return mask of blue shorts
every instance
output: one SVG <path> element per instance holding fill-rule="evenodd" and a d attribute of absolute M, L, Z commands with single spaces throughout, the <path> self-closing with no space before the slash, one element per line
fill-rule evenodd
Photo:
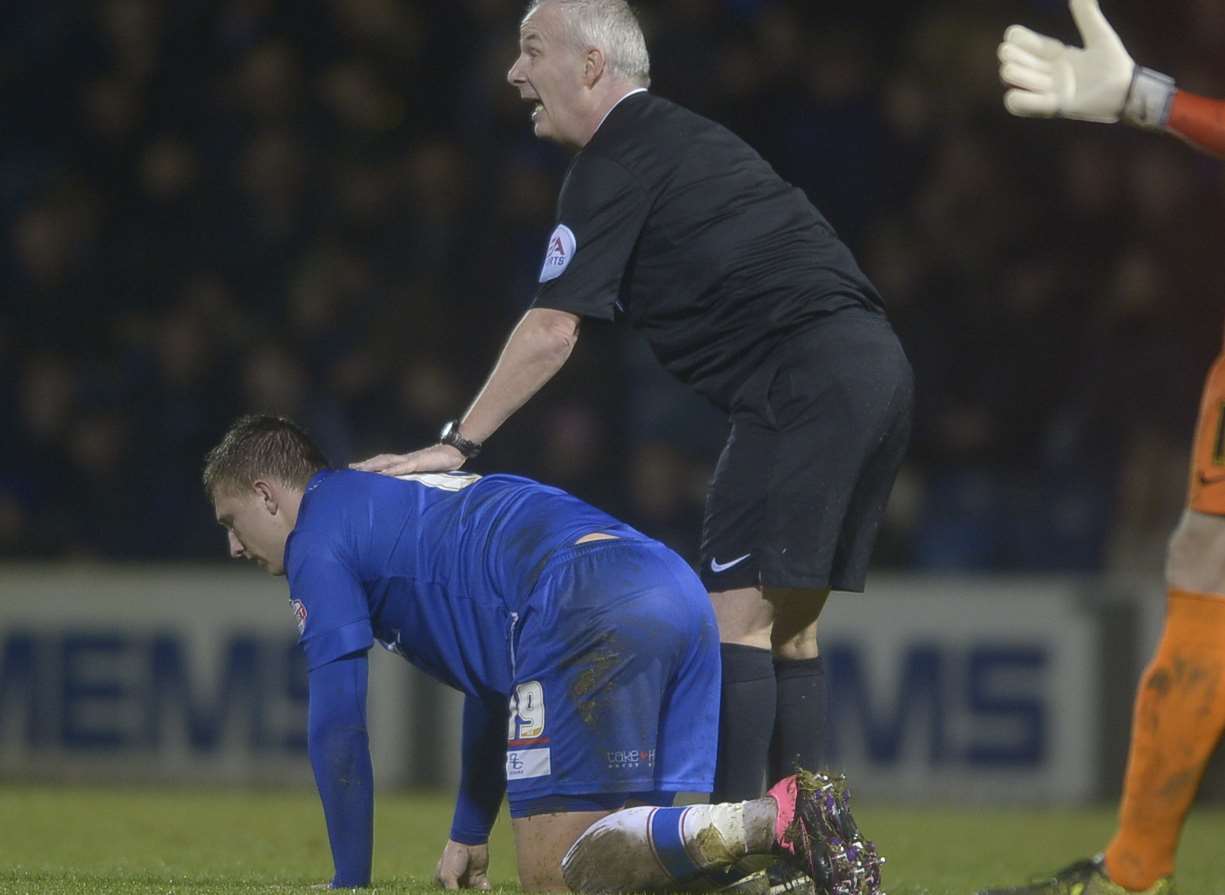
<path fill-rule="evenodd" d="M 717 624 L 705 589 L 687 563 L 657 541 L 623 540 L 597 541 L 560 551 L 546 564 L 512 634 L 514 675 L 507 749 L 508 797 L 513 814 L 527 803 L 546 804 L 555 797 L 711 791 L 714 777 L 721 675 Z"/>

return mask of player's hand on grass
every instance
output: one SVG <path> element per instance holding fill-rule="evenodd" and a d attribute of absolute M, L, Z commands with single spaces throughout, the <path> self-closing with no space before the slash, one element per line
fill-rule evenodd
<path fill-rule="evenodd" d="M 1175 86 L 1171 78 L 1136 65 L 1102 12 L 1097 0 L 1069 0 L 1069 5 L 1084 44 L 1083 48 L 1072 47 L 1020 25 L 1009 26 L 998 49 L 1001 81 L 1008 87 L 1003 102 L 1010 113 L 1022 117 L 1061 117 L 1105 123 L 1122 121 L 1142 127 L 1159 128 L 1165 125 Z"/>
<path fill-rule="evenodd" d="M 463 888 L 483 890 L 489 890 L 491 886 L 487 877 L 489 857 L 488 844 L 467 845 L 448 839 L 436 868 L 435 879 L 443 888 L 450 890 Z"/>
<path fill-rule="evenodd" d="M 451 445 L 436 444 L 429 447 L 406 454 L 380 454 L 361 462 L 350 464 L 350 468 L 361 471 L 380 473 L 391 476 L 396 476 L 414 473 L 432 473 L 453 471 L 462 467 L 466 459 L 460 451 Z"/>

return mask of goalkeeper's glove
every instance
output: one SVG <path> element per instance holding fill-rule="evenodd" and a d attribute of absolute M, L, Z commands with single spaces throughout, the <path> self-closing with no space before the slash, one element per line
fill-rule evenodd
<path fill-rule="evenodd" d="M 1020 25 L 1010 25 L 998 50 L 1001 79 L 1008 88 L 1004 98 L 1005 109 L 1019 117 L 1062 117 L 1104 123 L 1123 121 L 1141 127 L 1161 129 L 1166 123 L 1175 89 L 1173 80 L 1165 75 L 1137 66 L 1099 8 L 1098 0 L 1069 0 L 1069 5 L 1085 47 L 1072 47 Z"/>

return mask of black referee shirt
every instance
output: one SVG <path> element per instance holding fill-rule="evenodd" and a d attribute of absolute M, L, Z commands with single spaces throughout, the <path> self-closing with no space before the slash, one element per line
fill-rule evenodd
<path fill-rule="evenodd" d="M 662 98 L 643 92 L 628 96 L 614 107 L 586 147 L 572 160 L 559 195 L 557 225 L 549 239 L 534 305 L 611 321 L 621 312 L 644 334 L 665 368 L 727 411 L 738 388 L 784 337 L 839 309 L 855 305 L 884 312 L 880 297 L 832 228 L 801 191 L 782 180 L 754 150 L 727 129 Z"/>

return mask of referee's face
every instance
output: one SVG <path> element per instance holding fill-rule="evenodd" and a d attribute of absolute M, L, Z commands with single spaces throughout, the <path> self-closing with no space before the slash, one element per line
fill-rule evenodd
<path fill-rule="evenodd" d="M 554 4 L 542 4 L 523 20 L 520 29 L 520 53 L 506 75 L 508 82 L 519 91 L 522 99 L 532 102 L 531 117 L 535 136 L 574 146 L 581 146 L 586 136 L 584 105 L 586 91 L 585 74 L 586 57 L 562 37 L 562 13 Z"/>

